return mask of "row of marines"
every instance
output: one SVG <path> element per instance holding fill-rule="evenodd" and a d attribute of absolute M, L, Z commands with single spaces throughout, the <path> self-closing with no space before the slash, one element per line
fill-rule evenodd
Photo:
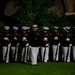
<path fill-rule="evenodd" d="M 49 56 L 52 55 L 53 59 L 52 57 L 53 61 L 59 61 L 60 58 L 59 58 L 61 54 L 61 60 L 65 62 L 70 62 L 71 60 L 71 51 L 73 55 L 73 61 L 75 61 L 75 31 L 74 33 L 75 28 L 74 27 L 72 31 L 71 28 L 72 27 L 67 26 L 63 27 L 63 30 L 61 31 L 59 31 L 59 27 L 58 26 L 54 26 L 54 30 L 51 32 L 49 28 L 46 26 L 42 27 L 42 31 L 39 32 L 38 25 L 33 25 L 32 28 L 26 26 L 22 26 L 20 31 L 19 28 L 17 26 L 13 26 L 12 28 L 13 30 L 11 31 L 9 26 L 4 26 L 4 29 L 2 33 L 0 33 L 0 47 L 2 50 L 2 52 L 0 54 L 2 54 L 2 61 L 8 63 L 11 61 L 9 59 L 11 58 L 12 61 L 18 61 L 18 59 L 22 62 L 27 62 L 29 60 L 31 61 L 32 65 L 36 65 L 39 57 L 40 55 L 40 59 L 44 62 L 48 62 L 51 57 Z"/>

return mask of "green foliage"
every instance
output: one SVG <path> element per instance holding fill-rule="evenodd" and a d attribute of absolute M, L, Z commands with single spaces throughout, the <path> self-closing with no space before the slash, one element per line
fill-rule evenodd
<path fill-rule="evenodd" d="M 60 30 L 63 28 L 61 27 L 68 26 L 72 27 L 72 30 L 75 25 L 75 21 L 73 20 L 75 20 L 75 16 L 73 15 L 69 16 L 64 16 L 60 17 L 59 22 L 60 20 Z"/>
<path fill-rule="evenodd" d="M 13 6 L 18 6 L 19 8 L 19 9 L 16 14 L 12 15 L 19 21 L 20 21 L 21 25 L 20 23 L 21 27 L 23 25 L 29 25 L 30 26 L 34 24 L 41 24 L 42 26 L 46 25 L 50 25 L 49 19 L 51 19 L 51 18 L 47 16 L 51 14 L 47 14 L 48 10 L 48 8 L 52 7 L 54 4 L 55 0 L 11 0 L 14 1 L 15 5 Z"/>
<path fill-rule="evenodd" d="M 73 15 L 69 16 L 65 16 L 61 17 L 61 20 L 62 26 L 68 25 L 66 26 L 74 26 L 75 22 L 75 16 Z"/>
<path fill-rule="evenodd" d="M 2 21 L 0 21 L 0 30 L 1 32 L 4 26 L 4 22 Z"/>
<path fill-rule="evenodd" d="M 68 26 L 74 26 L 75 22 L 74 19 L 75 21 L 75 16 L 64 16 L 60 17 L 56 14 L 52 12 L 48 13 L 46 12 L 48 12 L 48 8 L 49 8 L 55 5 L 55 0 L 12 0 L 14 3 L 14 7 L 18 6 L 19 8 L 19 10 L 12 16 L 17 19 L 20 23 L 18 26 L 24 26 L 22 25 L 30 26 L 30 27 L 34 24 L 38 24 L 41 28 L 43 26 L 47 26 L 52 30 L 53 29 L 53 25 L 61 26 L 60 27 L 61 30 L 62 28 L 62 27 L 67 25 Z"/>

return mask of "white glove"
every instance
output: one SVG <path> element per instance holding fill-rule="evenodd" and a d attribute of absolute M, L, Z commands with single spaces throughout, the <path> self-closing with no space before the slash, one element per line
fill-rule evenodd
<path fill-rule="evenodd" d="M 28 43 L 25 45 L 28 46 L 30 44 Z"/>
<path fill-rule="evenodd" d="M 22 41 L 27 41 L 26 37 L 23 37 Z"/>
<path fill-rule="evenodd" d="M 17 37 L 14 37 L 14 40 L 17 40 Z"/>
<path fill-rule="evenodd" d="M 18 43 L 17 45 L 18 47 L 20 43 Z"/>
<path fill-rule="evenodd" d="M 62 44 L 60 43 L 57 45 L 60 46 Z"/>
<path fill-rule="evenodd" d="M 7 37 L 4 37 L 4 40 L 10 41 L 9 40 Z"/>
<path fill-rule="evenodd" d="M 31 48 L 30 44 L 29 47 L 30 48 Z"/>
<path fill-rule="evenodd" d="M 44 45 L 47 46 L 49 46 L 49 44 Z"/>
<path fill-rule="evenodd" d="M 11 45 L 11 43 L 9 43 L 8 46 L 9 48 Z"/>
<path fill-rule="evenodd" d="M 48 41 L 48 38 L 44 37 L 44 41 Z"/>
<path fill-rule="evenodd" d="M 66 41 L 70 41 L 70 39 L 68 38 L 66 38 Z"/>
<path fill-rule="evenodd" d="M 69 44 L 70 48 L 72 45 L 73 44 Z"/>
<path fill-rule="evenodd" d="M 54 40 L 58 40 L 58 37 L 54 37 Z"/>

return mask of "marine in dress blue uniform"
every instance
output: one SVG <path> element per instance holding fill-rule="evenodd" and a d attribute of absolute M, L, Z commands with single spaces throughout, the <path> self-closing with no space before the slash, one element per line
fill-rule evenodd
<path fill-rule="evenodd" d="M 11 39 L 11 47 L 12 57 L 12 61 L 17 61 L 18 57 L 18 53 L 19 41 L 19 36 L 18 29 L 20 29 L 16 26 L 13 26 L 13 31 Z"/>
<path fill-rule="evenodd" d="M 58 31 L 59 27 L 58 26 L 54 26 L 54 30 L 52 34 L 52 45 L 53 57 L 53 61 L 59 61 L 59 49 L 60 45 L 59 36 L 59 29 Z"/>
<path fill-rule="evenodd" d="M 43 28 L 43 32 L 41 34 L 41 51 L 42 61 L 47 62 L 49 59 L 49 47 L 50 39 L 49 32 L 49 28 L 45 26 Z"/>
<path fill-rule="evenodd" d="M 11 43 L 10 42 L 10 32 L 9 31 L 10 27 L 8 26 L 4 26 L 4 30 L 5 28 L 3 35 L 3 41 L 2 45 L 3 57 L 3 61 L 7 63 L 9 63 L 9 55 Z"/>
<path fill-rule="evenodd" d="M 71 27 L 67 26 L 63 27 L 64 30 L 63 33 L 62 46 L 62 60 L 65 62 L 70 62 L 70 55 L 72 43 L 71 44 L 70 32 L 69 32 Z"/>
<path fill-rule="evenodd" d="M 37 59 L 39 51 L 40 41 L 40 36 L 39 35 L 41 34 L 39 34 L 37 25 L 34 25 L 33 24 L 32 29 L 29 34 L 29 44 L 31 47 L 31 59 L 30 57 L 32 65 L 36 65 L 37 63 Z"/>
<path fill-rule="evenodd" d="M 27 62 L 27 52 L 28 48 L 27 50 L 28 46 L 27 48 L 28 44 L 27 35 L 28 37 L 27 32 L 27 30 L 26 32 L 27 28 L 28 27 L 24 26 L 22 28 L 21 41 L 20 45 L 22 50 L 21 55 L 21 61 L 26 62 Z"/>

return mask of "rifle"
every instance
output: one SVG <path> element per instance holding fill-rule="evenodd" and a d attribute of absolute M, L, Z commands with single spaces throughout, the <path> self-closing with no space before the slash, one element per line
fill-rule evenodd
<path fill-rule="evenodd" d="M 55 61 L 56 61 L 58 50 L 58 44 L 57 47 L 55 55 Z"/>
<path fill-rule="evenodd" d="M 66 62 L 67 62 L 70 49 L 69 48 L 68 46 L 68 50 L 66 56 Z"/>
<path fill-rule="evenodd" d="M 25 58 L 25 62 L 26 61 L 28 57 L 29 45 L 27 46 L 25 46 L 24 54 L 23 58 L 23 62 Z"/>
<path fill-rule="evenodd" d="M 5 55 L 5 59 L 4 59 L 6 62 L 8 52 L 10 48 L 10 44 L 8 44 L 7 49 Z"/>
<path fill-rule="evenodd" d="M 30 55 L 29 57 L 30 53 L 29 46 L 28 44 L 27 51 L 27 60 L 29 60 L 29 59 Z"/>
<path fill-rule="evenodd" d="M 25 48 L 23 58 L 23 63 L 25 59 L 26 47 L 26 45 Z"/>
<path fill-rule="evenodd" d="M 18 47 L 16 45 L 14 56 L 14 61 L 16 57 L 16 54 L 18 54 Z"/>
<path fill-rule="evenodd" d="M 43 57 L 43 62 L 45 59 L 46 49 L 46 45 L 45 48 L 45 49 Z"/>
<path fill-rule="evenodd" d="M 4 61 L 6 61 L 7 57 L 8 50 L 8 46 L 4 57 Z"/>

